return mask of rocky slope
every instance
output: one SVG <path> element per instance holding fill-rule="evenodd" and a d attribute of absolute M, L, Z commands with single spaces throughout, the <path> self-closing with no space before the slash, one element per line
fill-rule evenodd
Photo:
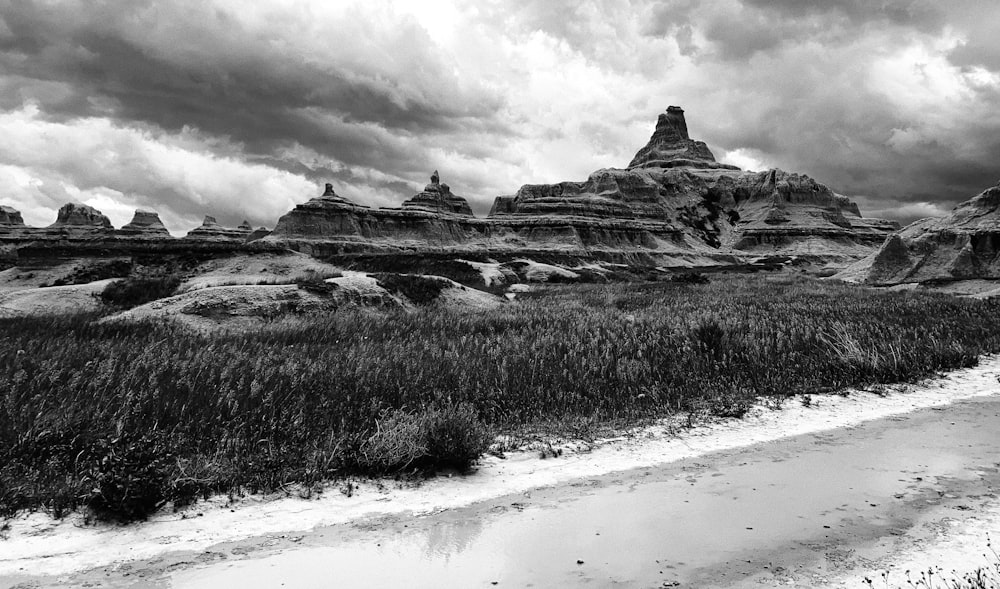
<path fill-rule="evenodd" d="M 847 268 L 838 277 L 843 279 L 877 285 L 982 279 L 1000 279 L 1000 182 L 971 199 L 959 205 L 945 218 L 929 218 L 918 221 L 891 235 L 877 251 Z"/>
<path fill-rule="evenodd" d="M 671 106 L 659 118 L 650 142 L 637 152 L 628 169 L 600 169 L 582 183 L 565 182 L 552 185 L 525 185 L 512 197 L 498 197 L 491 212 L 491 218 L 545 217 L 619 219 L 648 236 L 684 244 L 696 251 L 707 245 L 719 254 L 805 257 L 817 261 L 841 263 L 863 256 L 899 226 L 889 221 L 862 218 L 856 204 L 806 176 L 775 170 L 764 172 L 744 172 L 735 167 L 718 163 L 706 144 L 689 138 L 682 108 Z M 647 240 L 645 247 L 655 250 L 655 240 Z"/>

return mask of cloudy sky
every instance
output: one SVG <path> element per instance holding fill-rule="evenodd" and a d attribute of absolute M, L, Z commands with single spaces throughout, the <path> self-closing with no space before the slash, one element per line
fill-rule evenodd
<path fill-rule="evenodd" d="M 864 214 L 906 220 L 939 214 L 1000 180 L 1000 4 L 992 0 L 565 0 L 354 2 L 295 0 L 253 3 L 219 0 L 0 1 L 0 203 L 20 209 L 29 225 L 51 224 L 60 205 L 75 200 L 101 208 L 120 227 L 136 208 L 156 209 L 172 232 L 183 233 L 211 213 L 228 225 L 244 219 L 268 227 L 295 204 L 319 194 L 328 180 L 341 195 L 372 206 L 395 206 L 421 188 L 434 169 L 482 215 L 498 194 L 510 194 L 523 184 L 585 179 L 593 169 L 625 165 L 651 134 L 657 114 L 670 105 L 684 106 L 692 137 L 706 141 L 720 160 L 757 170 L 775 167 L 806 174 L 858 200 Z"/>

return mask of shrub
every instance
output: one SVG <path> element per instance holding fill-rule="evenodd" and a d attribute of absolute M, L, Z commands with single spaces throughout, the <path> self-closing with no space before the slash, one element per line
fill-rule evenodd
<path fill-rule="evenodd" d="M 173 275 L 148 278 L 129 278 L 115 281 L 108 284 L 99 296 L 103 303 L 110 306 L 122 308 L 132 308 L 156 300 L 172 296 L 182 281 L 179 276 Z"/>
<path fill-rule="evenodd" d="M 708 277 L 698 272 L 682 272 L 671 275 L 670 282 L 685 284 L 706 284 L 710 282 Z"/>
<path fill-rule="evenodd" d="M 299 289 L 318 294 L 329 294 L 333 292 L 339 287 L 334 283 L 325 282 L 328 279 L 341 277 L 342 273 L 338 271 L 322 272 L 314 270 L 308 270 L 294 278 L 294 282 Z"/>
<path fill-rule="evenodd" d="M 474 408 L 466 403 L 426 409 L 413 413 L 402 410 L 395 410 L 387 414 L 379 421 L 376 431 L 364 442 L 358 462 L 361 466 L 380 472 L 395 472 L 410 468 L 427 471 L 443 468 L 454 468 L 465 471 L 488 448 L 490 437 L 484 424 L 480 422 Z"/>
<path fill-rule="evenodd" d="M 166 502 L 170 467 L 176 459 L 169 446 L 154 435 L 146 434 L 136 437 L 129 436 L 113 440 L 108 446 L 104 455 L 83 477 L 83 481 L 92 487 L 83 502 L 101 519 L 111 519 L 125 521 L 144 519 L 159 507 Z"/>
<path fill-rule="evenodd" d="M 399 294 L 419 305 L 429 304 L 437 300 L 448 282 L 441 278 L 410 274 L 375 274 L 378 284 L 391 293 Z"/>

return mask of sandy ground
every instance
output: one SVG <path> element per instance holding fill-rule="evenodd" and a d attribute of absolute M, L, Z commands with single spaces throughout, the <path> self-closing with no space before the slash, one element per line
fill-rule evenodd
<path fill-rule="evenodd" d="M 281 497 L 217 498 L 174 513 L 167 509 L 143 523 L 124 526 L 90 525 L 79 514 L 57 522 L 43 514 L 22 515 L 11 522 L 0 547 L 0 584 L 24 581 L 44 586 L 78 585 L 116 575 L 121 580 L 144 567 L 162 572 L 164 568 L 153 563 L 171 562 L 171 555 L 187 555 L 173 563 L 198 563 L 197 555 L 211 554 L 213 545 L 244 542 L 249 546 L 286 546 L 312 529 L 347 524 L 355 525 L 377 518 L 438 513 L 536 489 L 571 484 L 582 479 L 687 460 L 711 453 L 807 434 L 851 427 L 868 421 L 906 414 L 920 408 L 945 406 L 953 402 L 1000 393 L 1000 357 L 987 357 L 975 368 L 962 370 L 916 385 L 902 385 L 875 392 L 853 391 L 847 396 L 813 396 L 810 403 L 791 399 L 779 410 L 759 405 L 744 420 L 719 420 L 688 430 L 679 419 L 594 442 L 553 440 L 552 448 L 562 453 L 559 458 L 541 459 L 537 448 L 508 453 L 505 458 L 486 457 L 474 473 L 464 476 L 441 476 L 416 486 L 386 481 L 357 481 L 335 485 L 310 499 L 298 498 L 293 491 Z M 912 563 L 939 563 L 943 568 L 960 570 L 982 565 L 983 533 L 990 529 L 1000 538 L 1000 509 L 995 501 L 975 513 L 955 512 L 953 524 L 941 529 L 939 534 L 894 556 L 901 572 Z M 841 586 L 849 586 L 869 571 L 853 568 Z"/>
<path fill-rule="evenodd" d="M 6 292 L 0 292 L 0 317 L 18 317 L 54 315 L 95 311 L 101 308 L 102 304 L 97 297 L 114 278 L 84 284 L 25 289 Z"/>
<path fill-rule="evenodd" d="M 233 285 L 294 284 L 298 278 L 313 274 L 323 277 L 331 276 L 340 271 L 338 267 L 321 262 L 308 255 L 294 252 L 283 254 L 263 253 L 255 255 L 238 255 L 207 261 L 194 270 L 195 276 L 184 282 L 179 289 L 181 293 L 204 288 Z"/>

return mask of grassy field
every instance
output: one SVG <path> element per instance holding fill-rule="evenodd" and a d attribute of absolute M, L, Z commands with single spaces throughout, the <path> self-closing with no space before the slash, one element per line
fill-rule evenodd
<path fill-rule="evenodd" d="M 761 395 L 777 399 L 798 393 L 824 393 L 850 386 L 913 380 L 940 370 L 973 365 L 980 354 L 1000 350 L 1000 303 L 913 292 L 881 292 L 799 278 L 764 276 L 714 276 L 710 284 L 652 283 L 553 286 L 495 311 L 468 313 L 433 306 L 414 311 L 343 310 L 333 315 L 282 319 L 251 333 L 198 334 L 166 324 L 95 323 L 95 316 L 0 320 L 0 513 L 9 515 L 20 509 L 45 509 L 57 515 L 82 506 L 102 518 L 138 519 L 169 500 L 180 504 L 214 492 L 261 492 L 296 483 L 306 486 L 348 475 L 394 473 L 465 467 L 484 452 L 494 433 L 523 431 L 543 423 L 570 431 L 578 423 L 632 423 L 681 411 L 740 417 Z"/>

